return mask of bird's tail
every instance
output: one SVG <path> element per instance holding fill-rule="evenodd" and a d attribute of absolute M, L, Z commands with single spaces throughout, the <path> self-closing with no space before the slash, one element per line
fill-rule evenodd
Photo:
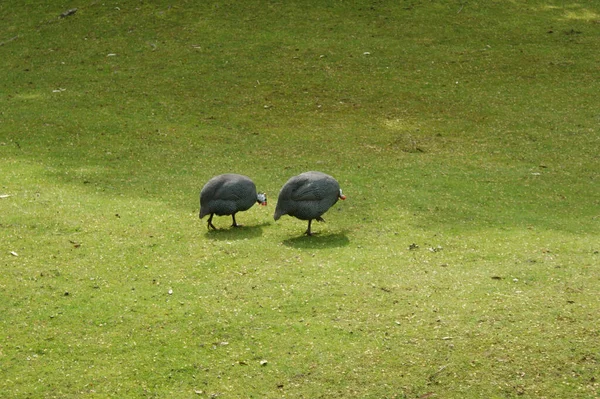
<path fill-rule="evenodd" d="M 284 215 L 285 213 L 279 209 L 276 209 L 275 213 L 274 214 L 274 220 L 276 220 L 276 221 L 280 219 L 280 217 Z"/>

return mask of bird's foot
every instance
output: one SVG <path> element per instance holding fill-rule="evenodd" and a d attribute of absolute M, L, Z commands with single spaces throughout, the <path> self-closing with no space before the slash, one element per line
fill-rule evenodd
<path fill-rule="evenodd" d="M 310 225 L 305 232 L 304 234 L 307 236 L 313 236 L 315 235 L 319 233 L 312 232 L 311 227 Z"/>
<path fill-rule="evenodd" d="M 212 227 L 213 230 L 217 230 L 217 229 L 212 223 L 212 221 L 214 214 L 210 214 L 210 215 L 207 221 L 207 227 L 209 231 Z"/>

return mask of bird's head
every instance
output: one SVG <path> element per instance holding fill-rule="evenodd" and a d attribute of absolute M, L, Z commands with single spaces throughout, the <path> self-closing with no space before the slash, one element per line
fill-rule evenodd
<path fill-rule="evenodd" d="M 339 196 L 338 194 L 339 199 L 344 200 L 346 199 L 346 196 L 342 193 L 342 189 L 339 190 Z"/>
<path fill-rule="evenodd" d="M 257 196 L 257 203 L 258 203 L 262 206 L 266 206 L 267 204 L 267 197 L 266 193 L 258 193 Z"/>

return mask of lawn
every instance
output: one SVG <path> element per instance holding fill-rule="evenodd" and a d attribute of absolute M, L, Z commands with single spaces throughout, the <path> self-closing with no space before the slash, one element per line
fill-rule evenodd
<path fill-rule="evenodd" d="M 600 198 L 598 160 L 600 147 L 600 1 L 349 1 L 243 2 L 91 1 L 65 3 L 32 1 L 0 5 L 0 285 L 0 392 L 9 398 L 600 398 Z M 287 178 L 308 170 L 319 170 L 336 177 L 348 198 L 335 204 L 324 216 L 326 223 L 313 223 L 314 237 L 303 236 L 307 222 L 288 217 L 272 220 L 278 193 Z M 230 229 L 231 217 L 215 217 L 216 232 L 198 218 L 200 189 L 213 175 L 230 172 L 248 175 L 269 198 L 269 207 L 256 206 L 235 217 L 245 227 Z"/>

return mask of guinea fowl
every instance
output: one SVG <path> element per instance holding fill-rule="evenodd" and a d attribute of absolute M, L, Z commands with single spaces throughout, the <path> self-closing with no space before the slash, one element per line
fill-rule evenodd
<path fill-rule="evenodd" d="M 236 223 L 235 214 L 241 211 L 245 211 L 252 207 L 256 202 L 264 206 L 268 204 L 266 194 L 257 192 L 254 182 L 246 176 L 235 174 L 222 174 L 212 178 L 205 184 L 200 193 L 200 209 L 199 218 L 209 215 L 207 227 L 216 229 L 212 222 L 213 216 L 231 215 L 233 222 L 232 227 L 237 227 L 241 226 Z"/>
<path fill-rule="evenodd" d="M 312 235 L 311 228 L 312 220 L 324 222 L 324 220 L 321 216 L 340 199 L 344 200 L 346 197 L 343 195 L 338 182 L 331 176 L 318 171 L 309 171 L 293 177 L 288 180 L 282 188 L 279 195 L 274 216 L 274 220 L 278 220 L 281 216 L 286 215 L 292 216 L 302 220 L 308 220 L 308 227 L 305 233 L 307 235 Z"/>

